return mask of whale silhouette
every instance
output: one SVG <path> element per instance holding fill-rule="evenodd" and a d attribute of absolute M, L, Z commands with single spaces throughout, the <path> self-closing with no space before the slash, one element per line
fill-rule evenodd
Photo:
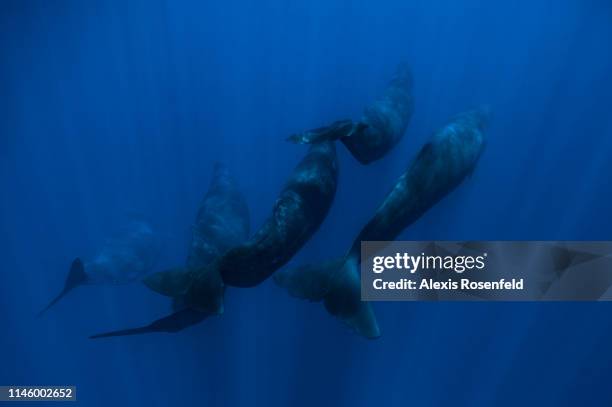
<path fill-rule="evenodd" d="M 403 64 L 398 67 L 395 75 L 388 85 L 382 97 L 365 108 L 362 118 L 358 121 L 346 120 L 339 120 L 329 125 L 290 136 L 287 140 L 301 144 L 309 144 L 333 140 L 340 140 L 357 160 L 363 164 L 368 164 L 385 156 L 403 137 L 409 124 L 414 108 L 414 102 L 412 94 L 413 82 L 411 71 L 407 65 Z"/>
<path fill-rule="evenodd" d="M 198 269 L 206 266 L 232 248 L 242 243 L 248 238 L 250 229 L 250 218 L 249 209 L 245 198 L 227 167 L 220 163 L 215 163 L 213 171 L 213 175 L 208 189 L 200 204 L 192 230 L 192 234 L 185 265 L 157 274 L 157 279 L 161 276 L 188 275 Z M 200 322 L 214 314 L 193 309 L 185 304 L 181 296 L 175 296 L 173 300 L 174 313 L 159 319 L 143 327 L 133 328 L 94 335 L 90 338 L 134 335 L 157 332 L 165 332 L 174 333 Z"/>
<path fill-rule="evenodd" d="M 143 282 L 154 291 L 174 299 L 176 312 L 143 327 L 122 330 L 91 336 L 95 338 L 121 336 L 154 332 L 174 332 L 199 322 L 210 315 L 223 313 L 223 299 L 226 286 L 247 287 L 256 286 L 270 276 L 293 257 L 317 230 L 326 217 L 334 198 L 337 186 L 338 172 L 336 150 L 333 142 L 323 142 L 311 145 L 306 155 L 295 168 L 282 190 L 273 208 L 271 215 L 253 236 L 245 242 L 234 247 L 207 264 L 192 268 L 182 268 L 151 274 Z"/>
<path fill-rule="evenodd" d="M 484 131 L 488 114 L 484 108 L 458 115 L 432 136 L 430 141 L 425 144 L 378 208 L 374 215 L 360 231 L 347 254 L 339 259 L 278 271 L 274 277 L 276 283 L 287 290 L 291 296 L 316 302 L 322 301 L 328 312 L 341 320 L 358 333 L 367 338 L 376 338 L 381 335 L 373 310 L 368 302 L 361 301 L 359 268 L 360 260 L 360 246 L 362 241 L 392 241 L 406 228 L 418 219 L 428 210 L 458 186 L 474 169 L 485 147 Z"/>
<path fill-rule="evenodd" d="M 38 315 L 42 315 L 74 289 L 83 285 L 102 285 L 125 284 L 138 281 L 152 270 L 157 260 L 161 245 L 161 240 L 159 236 L 146 221 L 135 220 L 128 223 L 123 234 L 107 241 L 101 249 L 90 261 L 84 262 L 78 257 L 72 263 L 62 290 Z"/>
<path fill-rule="evenodd" d="M 149 287 L 160 294 L 175 298 L 180 297 L 185 305 L 203 312 L 218 313 L 222 311 L 224 284 L 242 287 L 250 287 L 258 284 L 287 262 L 316 231 L 328 212 L 335 194 L 337 182 L 337 167 L 335 146 L 330 141 L 311 146 L 308 152 L 295 169 L 282 190 L 275 204 L 271 215 L 260 228 L 247 242 L 230 250 L 207 266 L 188 272 L 167 272 L 157 273 L 144 280 Z"/>

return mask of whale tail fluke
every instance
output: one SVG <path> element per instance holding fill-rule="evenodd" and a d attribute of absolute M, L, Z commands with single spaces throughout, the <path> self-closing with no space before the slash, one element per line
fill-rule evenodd
<path fill-rule="evenodd" d="M 312 265 L 308 265 L 292 269 L 281 270 L 274 275 L 274 279 L 277 285 L 286 289 L 291 296 L 315 302 L 323 301 L 327 311 L 345 323 L 356 332 L 365 337 L 371 339 L 379 337 L 380 333 L 374 312 L 368 302 L 361 301 L 360 294 L 360 281 L 357 261 L 349 256 L 348 260 L 343 258 Z"/>
<path fill-rule="evenodd" d="M 63 288 L 62 290 L 46 307 L 40 311 L 38 315 L 41 316 L 54 305 L 69 292 L 75 288 L 86 283 L 88 279 L 87 275 L 85 271 L 83 262 L 77 257 L 72 263 Z"/>
<path fill-rule="evenodd" d="M 329 141 L 334 141 L 344 139 L 350 137 L 355 133 L 364 130 L 368 125 L 361 122 L 354 122 L 351 120 L 341 120 L 335 122 L 330 125 L 299 133 L 294 134 L 288 137 L 287 140 L 296 144 L 314 144 Z"/>
<path fill-rule="evenodd" d="M 185 308 L 172 314 L 157 320 L 146 326 L 108 332 L 90 336 L 90 339 L 94 339 L 121 336 L 127 336 L 151 333 L 163 332 L 168 333 L 175 333 L 200 322 L 209 316 L 209 314 L 197 311 L 190 308 Z"/>

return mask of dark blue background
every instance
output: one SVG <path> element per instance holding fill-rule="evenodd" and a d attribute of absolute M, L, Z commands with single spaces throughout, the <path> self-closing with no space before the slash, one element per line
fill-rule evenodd
<path fill-rule="evenodd" d="M 452 115 L 486 102 L 493 110 L 487 150 L 472 178 L 401 235 L 407 239 L 612 239 L 612 119 L 610 115 L 612 7 L 607 1 L 522 0 L 513 2 L 464 0 L 374 1 L 129 1 L 4 1 L 0 10 L 0 384 L 76 384 L 81 404 L 89 406 L 130 405 L 354 405 L 483 405 L 611 405 L 612 304 L 376 303 L 382 337 L 372 342 L 355 335 L 325 313 L 322 307 L 294 300 L 269 281 L 252 290 L 228 290 L 224 315 L 181 333 L 94 341 L 86 339 L 88 334 L 145 323 L 168 312 L 168 301 L 140 286 L 79 288 L 40 320 L 34 315 L 60 288 L 73 256 L 89 256 L 134 212 L 152 218 L 167 240 L 160 267 L 182 264 L 196 207 L 208 184 L 214 159 L 225 161 L 236 174 L 251 206 L 253 229 L 265 219 L 286 176 L 306 149 L 282 141 L 291 133 L 345 117 L 358 118 L 364 105 L 379 95 L 399 61 L 410 61 L 415 77 L 416 112 L 404 141 L 385 159 L 364 168 L 339 145 L 341 173 L 337 197 L 328 219 L 292 264 L 329 258 L 343 253 L 425 139 Z"/>

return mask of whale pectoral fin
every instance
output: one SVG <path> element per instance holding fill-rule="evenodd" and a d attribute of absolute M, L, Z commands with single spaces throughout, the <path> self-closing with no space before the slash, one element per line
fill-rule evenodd
<path fill-rule="evenodd" d="M 274 276 L 275 283 L 287 290 L 291 296 L 316 302 L 323 301 L 326 310 L 349 326 L 354 331 L 367 338 L 378 338 L 380 334 L 375 315 L 369 303 L 361 301 L 360 294 L 360 279 L 356 268 L 358 263 L 354 260 L 337 259 L 316 265 L 309 265 L 277 272 Z"/>
<path fill-rule="evenodd" d="M 162 295 L 170 297 L 179 297 L 185 294 L 192 282 L 192 274 L 182 267 L 155 273 L 148 276 L 142 280 L 145 285 L 152 290 Z"/>
<path fill-rule="evenodd" d="M 294 134 L 288 137 L 287 140 L 296 144 L 313 144 L 328 141 L 334 141 L 346 137 L 352 133 L 357 126 L 350 120 L 339 120 L 327 126 L 320 127 L 312 130 Z"/>
<path fill-rule="evenodd" d="M 72 263 L 64 284 L 64 288 L 62 290 L 38 315 L 41 316 L 69 292 L 75 288 L 86 283 L 88 279 L 87 275 L 85 271 L 83 262 L 77 257 Z"/>
<path fill-rule="evenodd" d="M 200 312 L 189 308 L 185 308 L 170 315 L 159 319 L 146 326 L 114 331 L 90 336 L 91 339 L 119 336 L 126 336 L 158 332 L 175 333 L 180 331 L 188 327 L 196 324 L 207 318 L 209 314 Z"/>

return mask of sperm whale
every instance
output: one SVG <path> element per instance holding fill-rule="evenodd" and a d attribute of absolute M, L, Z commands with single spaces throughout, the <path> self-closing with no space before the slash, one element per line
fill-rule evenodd
<path fill-rule="evenodd" d="M 161 240 L 159 236 L 147 222 L 139 220 L 129 222 L 125 229 L 124 233 L 108 241 L 90 261 L 84 262 L 78 257 L 73 261 L 61 292 L 38 314 L 42 315 L 74 289 L 83 285 L 106 285 L 131 283 L 139 280 L 152 270 L 158 257 L 161 244 Z"/>
<path fill-rule="evenodd" d="M 232 248 L 242 243 L 248 238 L 250 229 L 250 214 L 246 199 L 228 168 L 220 163 L 215 163 L 212 178 L 208 189 L 199 206 L 194 224 L 188 253 L 184 266 L 175 268 L 163 274 L 185 274 L 206 266 Z M 92 336 L 95 338 L 132 335 L 155 332 L 176 332 L 198 323 L 210 316 L 209 312 L 201 312 L 185 306 L 181 297 L 177 295 L 173 302 L 174 313 L 157 320 L 146 326 L 110 332 Z"/>
<path fill-rule="evenodd" d="M 333 142 L 324 142 L 310 146 L 309 151 L 294 170 L 277 199 L 270 216 L 253 236 L 243 244 L 231 249 L 210 264 L 190 272 L 166 272 L 156 273 L 144 281 L 153 291 L 175 298 L 180 296 L 187 306 L 203 312 L 218 313 L 222 312 L 224 285 L 240 287 L 252 287 L 262 282 L 290 260 L 293 256 L 314 233 L 326 217 L 334 197 L 337 185 L 338 171 L 336 151 Z"/>
<path fill-rule="evenodd" d="M 381 335 L 373 310 L 368 302 L 361 301 L 359 268 L 360 258 L 360 246 L 362 241 L 392 241 L 406 228 L 417 220 L 433 206 L 463 182 L 465 178 L 473 172 L 486 144 L 484 132 L 488 114 L 485 110 L 479 109 L 458 115 L 450 121 L 425 144 L 378 208 L 374 215 L 360 231 L 347 254 L 341 258 L 321 263 L 302 266 L 297 268 L 280 270 L 273 276 L 276 283 L 287 290 L 291 296 L 317 302 L 322 301 L 328 312 L 343 321 L 356 332 L 367 338 L 375 338 Z"/>
<path fill-rule="evenodd" d="M 292 258 L 317 230 L 325 218 L 331 206 L 336 192 L 338 173 L 336 150 L 333 142 L 323 142 L 312 145 L 306 155 L 297 166 L 284 186 L 273 208 L 272 213 L 255 234 L 245 242 L 234 247 L 207 264 L 196 268 L 172 270 L 156 273 L 146 278 L 143 282 L 154 291 L 174 299 L 181 309 L 169 316 L 156 321 L 144 327 L 123 330 L 93 336 L 93 338 L 128 335 L 159 331 L 173 332 L 200 321 L 199 317 L 223 313 L 223 299 L 226 286 L 249 287 L 257 285 L 269 277 Z"/>
<path fill-rule="evenodd" d="M 389 83 L 382 97 L 378 99 L 365 108 L 362 118 L 358 121 L 346 120 L 339 120 L 329 125 L 290 136 L 287 140 L 301 144 L 309 144 L 331 140 L 340 140 L 357 160 L 363 164 L 368 164 L 385 156 L 403 137 L 409 124 L 414 108 L 414 102 L 412 94 L 413 81 L 411 72 L 407 65 L 403 64 L 398 67 L 395 75 Z"/>

